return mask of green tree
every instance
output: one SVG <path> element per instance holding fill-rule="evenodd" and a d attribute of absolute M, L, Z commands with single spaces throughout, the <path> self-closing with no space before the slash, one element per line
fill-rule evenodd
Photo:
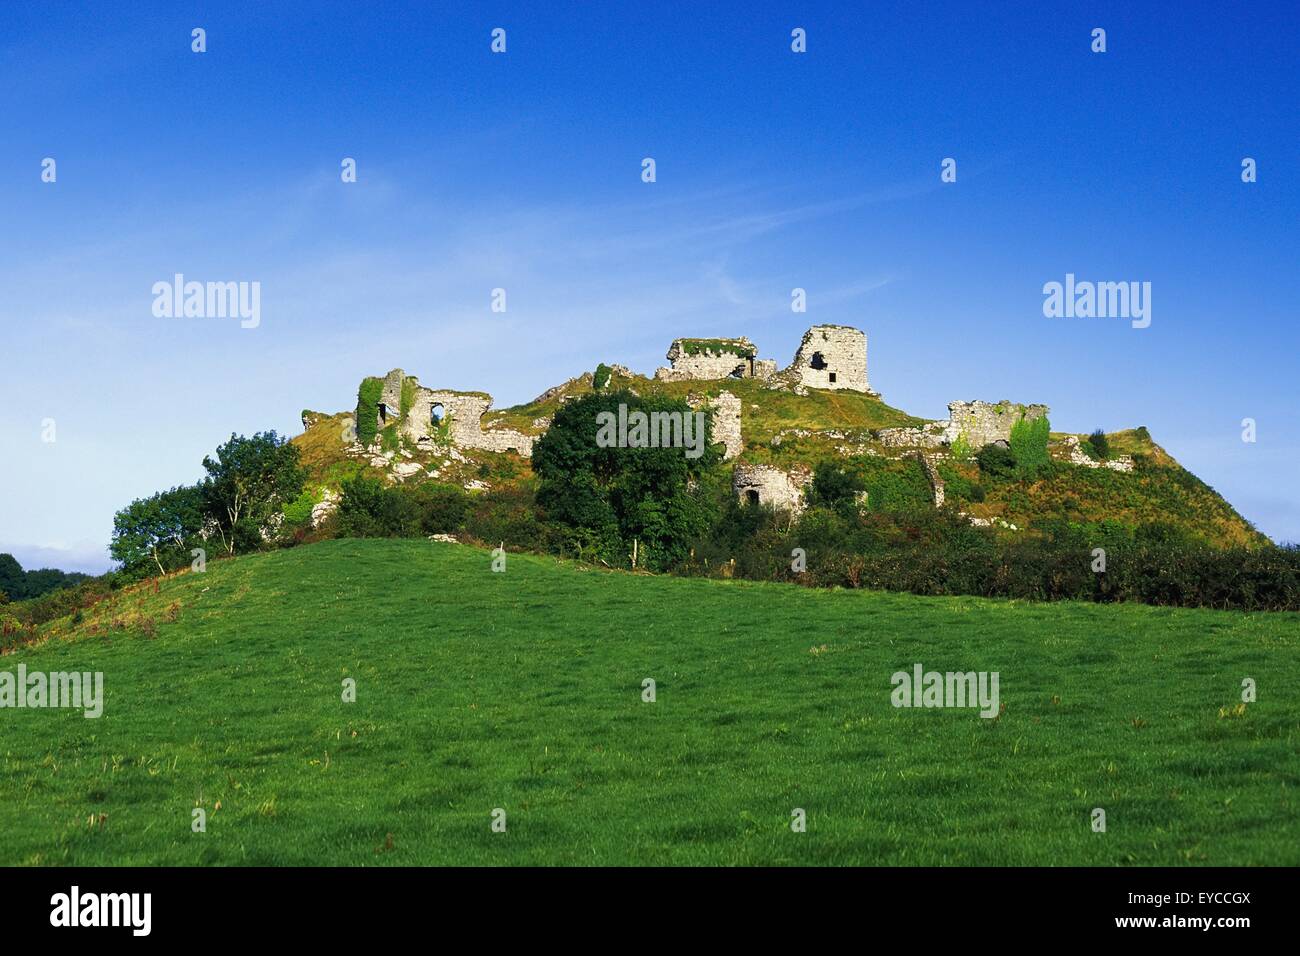
<path fill-rule="evenodd" d="M 534 449 L 532 466 L 539 479 L 537 499 L 549 518 L 581 533 L 584 540 L 598 542 L 593 550 L 619 563 L 636 540 L 641 556 L 637 564 L 659 569 L 670 567 L 685 557 L 690 537 L 703 533 L 715 520 L 716 505 L 692 487 L 719 459 L 718 449 L 711 445 L 708 413 L 703 414 L 702 452 L 698 457 L 689 457 L 685 447 L 603 447 L 597 440 L 603 415 L 618 417 L 620 404 L 626 406 L 629 415 L 635 412 L 693 415 L 693 410 L 682 401 L 653 397 L 639 397 L 628 391 L 590 394 L 560 407 L 549 429 Z"/>
<path fill-rule="evenodd" d="M 228 552 L 258 547 L 283 506 L 299 496 L 306 477 L 299 465 L 299 449 L 270 431 L 249 437 L 231 435 L 230 440 L 216 449 L 215 457 L 205 456 L 202 463 L 207 475 L 202 485 L 206 514 L 214 523 Z"/>
<path fill-rule="evenodd" d="M 152 563 L 162 575 L 189 562 L 191 549 L 201 543 L 200 535 L 204 521 L 204 493 L 200 486 L 181 486 L 134 501 L 115 515 L 113 532 L 109 550 L 111 556 L 123 564 L 123 571 L 130 576 L 140 576 Z"/>

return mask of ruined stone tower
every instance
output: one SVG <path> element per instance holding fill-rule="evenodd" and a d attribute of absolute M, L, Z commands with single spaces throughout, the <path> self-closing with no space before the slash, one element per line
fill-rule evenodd
<path fill-rule="evenodd" d="M 824 389 L 844 389 L 861 392 L 871 392 L 867 376 L 867 345 L 865 332 L 850 327 L 834 325 L 821 325 L 810 328 L 805 334 L 789 370 L 797 374 L 800 383 L 806 387 Z"/>

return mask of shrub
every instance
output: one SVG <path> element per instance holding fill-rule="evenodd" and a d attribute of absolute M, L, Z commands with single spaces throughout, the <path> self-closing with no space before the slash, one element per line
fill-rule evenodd
<path fill-rule="evenodd" d="M 458 486 L 435 483 L 426 483 L 415 488 L 410 494 L 416 508 L 420 530 L 425 534 L 453 533 L 461 529 L 471 506 L 470 495 Z"/>
<path fill-rule="evenodd" d="M 834 461 L 823 461 L 817 465 L 809 497 L 811 503 L 829 506 L 853 505 L 860 493 L 866 490 L 866 484 L 861 476 L 850 471 Z"/>
<path fill-rule="evenodd" d="M 380 480 L 366 477 L 358 477 L 342 483 L 343 494 L 339 505 L 337 529 L 339 537 L 409 537 L 419 534 L 419 513 L 414 501 L 399 489 L 386 487 Z"/>
<path fill-rule="evenodd" d="M 285 531 L 291 531 L 305 525 L 310 521 L 313 508 L 319 499 L 317 493 L 305 488 L 297 498 L 285 505 L 283 510 L 285 519 Z"/>
<path fill-rule="evenodd" d="M 1108 438 L 1102 429 L 1096 429 L 1088 438 L 1086 444 L 1090 453 L 1095 460 L 1100 461 L 1106 461 L 1110 456 L 1110 450 Z"/>
<path fill-rule="evenodd" d="M 991 443 L 986 445 L 977 453 L 976 458 L 982 473 L 993 478 L 1013 478 L 1017 472 L 1015 455 L 1010 448 Z"/>
<path fill-rule="evenodd" d="M 1047 449 L 1050 432 L 1050 425 L 1046 415 L 1030 419 L 1023 416 L 1013 424 L 1010 435 L 1010 448 L 1015 460 L 1015 468 L 1018 476 L 1031 479 L 1037 477 L 1039 473 L 1049 469 L 1051 463 Z"/>
<path fill-rule="evenodd" d="M 610 382 L 612 375 L 612 369 L 604 363 L 599 363 L 595 371 L 593 377 L 593 388 L 598 391 L 604 389 Z"/>

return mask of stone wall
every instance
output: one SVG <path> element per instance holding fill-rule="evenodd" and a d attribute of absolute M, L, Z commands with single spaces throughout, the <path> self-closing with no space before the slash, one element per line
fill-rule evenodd
<path fill-rule="evenodd" d="M 390 371 L 385 377 L 381 394 L 379 401 L 381 408 L 376 410 L 378 424 L 382 426 L 385 422 L 401 417 L 401 397 L 404 374 L 402 369 L 398 368 Z"/>
<path fill-rule="evenodd" d="M 945 484 L 932 460 L 920 451 L 915 451 L 914 455 L 919 462 L 931 487 L 932 499 L 935 508 L 941 508 L 945 500 Z"/>
<path fill-rule="evenodd" d="M 723 391 L 708 405 L 712 412 L 712 431 L 711 438 L 714 443 L 722 443 L 725 447 L 723 460 L 731 460 L 740 455 L 744 448 L 741 430 L 741 400 L 731 392 Z"/>
<path fill-rule="evenodd" d="M 530 458 L 535 438 L 510 429 L 482 429 L 481 418 L 491 406 L 493 398 L 485 393 L 460 392 L 430 389 L 419 385 L 414 376 L 410 378 L 414 393 L 411 406 L 399 427 L 406 438 L 417 443 L 433 442 L 445 430 L 446 439 L 453 445 L 468 449 L 480 449 L 498 452 L 513 451 Z M 400 415 L 402 382 L 407 378 L 401 369 L 394 369 L 385 377 L 380 402 L 385 408 L 388 422 Z M 439 407 L 439 425 L 434 424 L 433 409 Z"/>
<path fill-rule="evenodd" d="M 812 327 L 805 333 L 792 363 L 787 370 L 797 375 L 799 383 L 806 387 L 824 389 L 841 389 L 870 392 L 867 375 L 867 344 L 865 332 L 845 326 L 823 325 Z"/>
<path fill-rule="evenodd" d="M 968 402 L 958 401 L 949 403 L 949 421 L 944 429 L 943 442 L 951 446 L 961 438 L 972 452 L 976 451 L 991 443 L 1010 440 L 1012 426 L 1023 417 L 1030 420 L 1046 416 L 1049 411 L 1048 407 L 1040 404 L 1026 405 L 1004 401 L 994 404 L 976 400 Z"/>
<path fill-rule="evenodd" d="M 757 347 L 745 337 L 733 339 L 674 339 L 665 357 L 672 363 L 671 368 L 659 368 L 655 374 L 656 379 L 671 381 L 692 380 L 713 380 L 731 377 L 742 378 L 755 377 Z"/>
<path fill-rule="evenodd" d="M 955 401 L 948 404 L 949 418 L 946 422 L 932 422 L 919 427 L 898 427 L 875 430 L 874 436 L 881 444 L 891 448 L 937 448 L 951 446 L 961 439 L 973 454 L 989 443 L 1009 442 L 1012 428 L 1020 418 L 1034 419 L 1046 416 L 1049 412 L 1049 407 L 1039 404 L 1026 405 L 1004 401 L 995 404 L 977 401 Z"/>
<path fill-rule="evenodd" d="M 742 504 L 753 501 L 762 506 L 790 512 L 796 516 L 805 509 L 804 489 L 812 480 L 811 472 L 804 469 L 794 469 L 789 474 L 771 466 L 754 464 L 736 463 L 733 472 L 733 490 Z"/>
<path fill-rule="evenodd" d="M 940 448 L 944 443 L 944 433 L 947 422 L 932 422 L 920 427 L 895 427 L 879 429 L 874 432 L 874 438 L 887 448 Z"/>

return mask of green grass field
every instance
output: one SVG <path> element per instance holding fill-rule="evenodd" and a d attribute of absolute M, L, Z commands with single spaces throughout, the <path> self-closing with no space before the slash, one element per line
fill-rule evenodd
<path fill-rule="evenodd" d="M 343 865 L 434 864 L 1300 864 L 1300 705 L 1300 616 L 926 597 L 608 573 L 536 556 L 510 555 L 505 573 L 493 573 L 485 550 L 403 540 L 338 541 L 222 562 L 99 605 L 80 625 L 57 624 L 46 642 L 0 658 L 0 670 L 102 670 L 106 712 L 95 721 L 73 711 L 0 709 L 0 864 Z M 920 662 L 928 669 L 999 671 L 1003 715 L 990 721 L 969 710 L 905 710 L 890 706 L 890 675 Z M 1259 700 L 1238 713 L 1243 677 L 1257 680 Z M 1106 809 L 1107 833 L 1091 832 L 1091 808 Z M 806 809 L 808 832 L 791 832 L 791 810 Z M 207 809 L 207 832 L 191 832 L 193 808 Z M 342 702 L 341 682 L 357 680 L 357 702 Z M 506 810 L 507 832 L 491 832 L 491 812 Z M 642 702 L 642 680 L 657 681 L 657 701 Z M 139 622 L 158 620 L 154 637 Z"/>

